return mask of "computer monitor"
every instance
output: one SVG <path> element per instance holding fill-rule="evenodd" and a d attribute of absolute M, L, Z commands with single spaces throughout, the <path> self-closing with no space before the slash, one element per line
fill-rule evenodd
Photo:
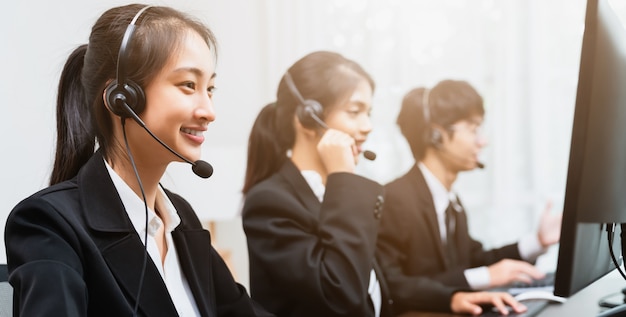
<path fill-rule="evenodd" d="M 615 268 L 610 255 L 606 230 L 607 223 L 616 224 L 615 243 L 613 247 L 616 257 L 621 257 L 620 223 L 626 223 L 626 26 L 624 1 L 598 0 L 588 0 L 587 5 L 576 100 L 562 222 L 562 226 L 554 289 L 556 295 L 569 297 Z M 606 290 L 608 294 L 621 290 Z"/>

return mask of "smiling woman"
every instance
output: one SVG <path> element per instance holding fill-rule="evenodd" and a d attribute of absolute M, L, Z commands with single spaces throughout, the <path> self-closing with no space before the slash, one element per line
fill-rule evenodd
<path fill-rule="evenodd" d="M 95 24 L 88 44 L 79 46 L 70 56 L 61 75 L 57 107 L 58 130 L 56 159 L 49 187 L 23 200 L 11 211 L 6 226 L 6 247 L 10 282 L 14 289 L 15 315 L 66 316 L 209 316 L 271 316 L 250 299 L 243 287 L 235 282 L 224 262 L 212 246 L 210 236 L 187 201 L 159 184 L 168 164 L 174 161 L 189 161 L 197 169 L 202 145 L 207 127 L 215 118 L 213 100 L 216 40 L 210 30 L 189 16 L 167 7 L 128 5 L 107 10 Z M 119 55 L 111 56 L 110 47 L 120 46 Z"/>

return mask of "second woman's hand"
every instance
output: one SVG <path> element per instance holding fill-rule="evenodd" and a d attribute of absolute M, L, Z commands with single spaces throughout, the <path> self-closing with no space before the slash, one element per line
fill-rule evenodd
<path fill-rule="evenodd" d="M 354 173 L 356 164 L 355 157 L 359 154 L 354 139 L 349 135 L 336 129 L 329 129 L 324 132 L 317 146 L 317 149 L 328 173 L 341 172 L 345 172 Z"/>

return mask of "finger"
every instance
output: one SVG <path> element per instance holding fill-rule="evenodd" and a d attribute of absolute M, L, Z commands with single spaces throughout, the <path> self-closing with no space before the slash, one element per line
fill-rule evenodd
<path fill-rule="evenodd" d="M 512 307 L 516 314 L 517 313 L 521 313 L 526 311 L 527 307 L 518 301 L 512 296 L 508 294 L 505 294 L 509 296 L 503 296 L 503 300 L 505 304 L 511 307 Z"/>
<path fill-rule="evenodd" d="M 514 280 L 517 282 L 525 283 L 526 284 L 530 284 L 533 282 L 533 278 L 527 274 L 523 273 L 518 273 L 517 275 L 516 273 Z"/>
<path fill-rule="evenodd" d="M 494 296 L 492 299 L 492 303 L 502 316 L 503 315 L 508 315 L 508 310 L 502 299 L 498 296 Z M 504 294 L 507 295 L 509 294 Z"/>
<path fill-rule="evenodd" d="M 533 265 L 529 263 L 521 261 L 520 261 L 517 268 L 518 274 L 518 279 L 521 281 L 531 282 L 533 278 L 534 279 L 540 279 L 545 277 L 545 273 L 539 270 Z"/>
<path fill-rule="evenodd" d="M 533 267 L 528 270 L 524 272 L 524 275 L 530 277 L 530 279 L 535 279 L 535 280 L 539 279 L 543 279 L 546 276 L 544 272 L 540 271 L 534 267 Z"/>
<path fill-rule="evenodd" d="M 451 300 L 451 308 L 454 313 L 463 314 L 467 314 L 478 315 L 482 313 L 482 308 L 478 304 L 487 303 L 489 302 L 481 298 L 480 293 L 457 292 L 453 296 Z"/>
<path fill-rule="evenodd" d="M 483 311 L 481 307 L 480 306 L 470 302 L 466 302 L 462 307 L 462 311 L 459 313 L 467 313 L 473 315 L 479 315 L 483 313 Z"/>

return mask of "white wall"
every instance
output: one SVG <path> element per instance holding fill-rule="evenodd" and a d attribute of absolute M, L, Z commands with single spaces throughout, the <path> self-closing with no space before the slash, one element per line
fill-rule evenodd
<path fill-rule="evenodd" d="M 203 220 L 218 220 L 228 224 L 217 239 L 236 247 L 234 258 L 240 271 L 247 270 L 247 256 L 237 216 L 240 208 L 248 132 L 259 109 L 273 99 L 278 81 L 285 69 L 304 54 L 317 49 L 335 50 L 361 63 L 373 76 L 377 83 L 373 116 L 376 127 L 368 143 L 380 156 L 375 162 L 363 162 L 359 172 L 383 183 L 400 175 L 413 162 L 394 125 L 401 98 L 412 86 L 431 86 L 443 78 L 465 79 L 471 82 L 485 98 L 487 113 L 485 128 L 491 144 L 485 151 L 486 170 L 468 173 L 459 180 L 459 190 L 471 214 L 471 228 L 476 237 L 487 240 L 486 246 L 505 243 L 532 229 L 546 197 L 554 197 L 558 209 L 564 188 L 584 14 L 584 0 L 509 0 L 505 1 L 475 0 L 397 0 L 393 1 L 357 0 L 195 0 L 181 1 L 169 0 L 150 3 L 169 5 L 194 15 L 207 23 L 216 34 L 219 44 L 215 103 L 218 119 L 209 128 L 202 158 L 213 164 L 216 173 L 208 180 L 199 179 L 183 164 L 174 164 L 163 182 L 189 200 Z M 61 68 L 68 54 L 78 45 L 86 42 L 90 28 L 103 10 L 128 1 L 36 0 L 7 2 L 0 13 L 0 64 L 4 74 L 0 79 L 0 106 L 4 114 L 0 119 L 0 136 L 3 149 L 0 155 L 0 193 L 0 223 L 4 223 L 9 212 L 21 199 L 46 186 L 53 158 L 55 131 L 55 90 Z M 513 221 L 490 225 L 503 217 Z M 245 285 L 248 272 L 238 272 Z M 0 251 L 0 262 L 6 261 L 5 253 Z"/>

